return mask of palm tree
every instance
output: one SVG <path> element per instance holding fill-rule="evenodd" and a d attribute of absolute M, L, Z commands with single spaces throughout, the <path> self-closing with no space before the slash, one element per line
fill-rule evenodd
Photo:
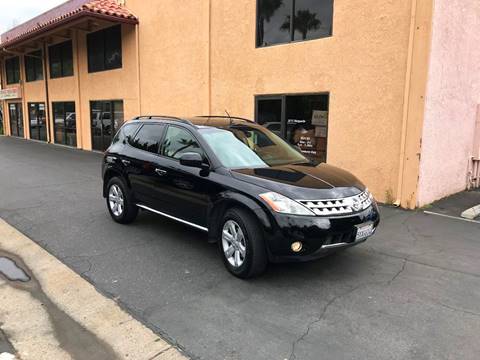
<path fill-rule="evenodd" d="M 306 40 L 308 32 L 312 30 L 318 30 L 321 25 L 321 21 L 316 17 L 317 15 L 316 13 L 312 13 L 308 10 L 298 10 L 294 18 L 294 30 L 299 31 L 302 35 L 302 40 Z M 291 16 L 287 15 L 285 21 L 280 28 L 281 30 L 286 31 L 290 31 Z"/>
<path fill-rule="evenodd" d="M 283 6 L 283 0 L 263 0 L 259 2 L 258 15 L 258 22 L 257 45 L 262 45 L 264 41 L 264 29 L 265 21 L 269 22 L 271 18 L 280 7 Z"/>

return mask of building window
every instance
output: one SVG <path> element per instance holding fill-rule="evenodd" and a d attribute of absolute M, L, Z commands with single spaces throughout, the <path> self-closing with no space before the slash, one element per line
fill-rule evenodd
<path fill-rule="evenodd" d="M 20 72 L 19 57 L 14 57 L 5 60 L 5 62 L 6 80 L 7 84 L 14 84 L 19 83 L 20 79 Z"/>
<path fill-rule="evenodd" d="M 122 67 L 122 54 L 121 31 L 121 25 L 111 27 L 87 35 L 88 63 L 88 69 L 89 73 L 120 68 Z"/>
<path fill-rule="evenodd" d="M 333 8 L 333 0 L 257 0 L 257 47 L 262 47 L 276 44 L 317 39 L 332 36 Z"/>
<path fill-rule="evenodd" d="M 40 80 L 43 80 L 43 72 L 42 51 L 38 50 L 25 55 L 25 63 L 26 81 L 28 82 Z"/>
<path fill-rule="evenodd" d="M 311 95 L 290 95 L 258 96 L 256 99 L 256 120 L 257 122 L 295 146 L 308 158 L 317 163 L 325 162 L 327 157 L 328 118 L 329 110 L 329 94 L 313 94 Z"/>
<path fill-rule="evenodd" d="M 20 103 L 11 103 L 9 104 L 8 105 L 9 112 L 10 130 L 10 135 L 13 136 L 20 137 L 24 137 L 24 133 L 22 104 Z"/>
<path fill-rule="evenodd" d="M 92 150 L 105 151 L 110 146 L 113 137 L 117 131 L 122 125 L 124 121 L 124 116 L 123 101 L 119 100 L 112 101 L 90 101 L 91 117 L 91 124 L 92 146 Z"/>
<path fill-rule="evenodd" d="M 30 128 L 30 139 L 38 140 L 43 141 L 47 141 L 46 115 L 45 114 L 45 103 L 28 103 L 28 108 Z"/>
<path fill-rule="evenodd" d="M 57 78 L 71 76 L 73 75 L 73 57 L 72 42 L 69 41 L 58 44 L 49 47 L 49 54 L 50 76 L 52 78 Z"/>
<path fill-rule="evenodd" d="M 77 147 L 76 121 L 75 102 L 53 102 L 52 106 L 54 117 L 54 139 L 55 143 L 70 146 Z"/>

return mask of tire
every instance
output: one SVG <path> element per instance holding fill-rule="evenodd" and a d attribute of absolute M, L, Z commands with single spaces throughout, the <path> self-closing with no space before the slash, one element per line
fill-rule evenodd
<path fill-rule="evenodd" d="M 225 265 L 228 271 L 237 277 L 245 279 L 254 277 L 262 274 L 265 270 L 268 262 L 265 244 L 260 227 L 257 220 L 252 214 L 245 210 L 237 208 L 233 208 L 226 211 L 221 223 L 219 238 L 219 248 Z M 234 238 L 235 230 L 239 237 Z M 228 237 L 223 231 L 227 230 Z"/>
<path fill-rule="evenodd" d="M 131 193 L 128 187 L 122 179 L 118 177 L 114 177 L 107 183 L 107 193 L 106 202 L 108 210 L 113 220 L 118 223 L 127 224 L 134 221 L 138 214 L 138 208 L 135 204 L 132 198 Z M 119 205 L 116 208 L 115 204 Z"/>

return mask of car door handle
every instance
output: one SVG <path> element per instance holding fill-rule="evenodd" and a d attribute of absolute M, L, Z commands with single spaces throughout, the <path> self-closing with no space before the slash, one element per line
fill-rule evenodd
<path fill-rule="evenodd" d="M 128 166 L 132 163 L 128 160 L 122 160 L 122 163 L 126 166 Z"/>
<path fill-rule="evenodd" d="M 159 176 L 163 176 L 167 174 L 167 171 L 165 170 L 160 169 L 156 168 L 155 171 Z"/>

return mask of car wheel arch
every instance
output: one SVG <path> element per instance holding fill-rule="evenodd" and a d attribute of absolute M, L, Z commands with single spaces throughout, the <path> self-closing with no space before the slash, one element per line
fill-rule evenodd
<path fill-rule="evenodd" d="M 259 203 L 247 196 L 237 193 L 222 193 L 220 199 L 214 202 L 209 213 L 208 221 L 209 235 L 209 242 L 214 243 L 218 241 L 218 237 L 221 226 L 221 219 L 227 210 L 231 208 L 239 208 L 247 211 L 255 217 L 264 231 L 271 229 L 271 221 L 265 210 L 261 206 Z"/>
<path fill-rule="evenodd" d="M 110 168 L 105 171 L 103 182 L 103 196 L 106 197 L 107 195 L 107 186 L 110 180 L 115 177 L 118 177 L 123 179 L 128 187 L 131 189 L 131 187 L 130 183 L 127 178 L 125 178 L 120 171 L 116 170 L 117 169 Z"/>

